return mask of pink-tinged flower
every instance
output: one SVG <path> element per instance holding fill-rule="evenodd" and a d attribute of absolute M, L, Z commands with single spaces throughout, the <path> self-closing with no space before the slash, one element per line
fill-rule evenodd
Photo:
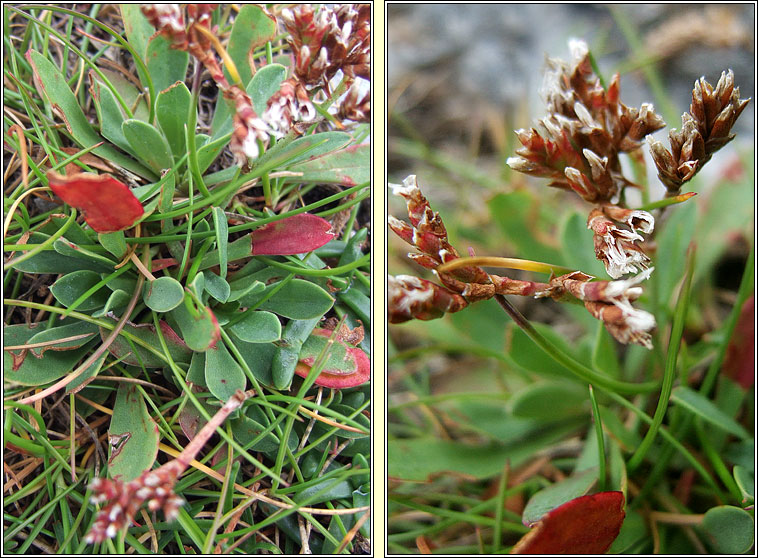
<path fill-rule="evenodd" d="M 446 313 L 456 312 L 466 307 L 468 303 L 464 297 L 444 287 L 435 284 L 430 281 L 407 275 L 399 275 L 397 276 L 388 276 L 388 319 L 390 323 L 401 323 L 413 319 L 429 320 L 441 317 Z"/>
<path fill-rule="evenodd" d="M 369 4 L 350 5 L 346 4 L 333 8 L 321 5 L 317 10 L 307 4 L 299 4 L 281 11 L 281 18 L 290 35 L 288 41 L 292 49 L 295 61 L 294 68 L 295 77 L 308 87 L 327 86 L 329 82 L 340 70 L 350 78 L 361 77 L 370 80 L 370 16 L 371 8 Z"/>
<path fill-rule="evenodd" d="M 549 287 L 536 295 L 538 297 L 548 297 L 559 299 L 567 294 L 583 301 L 588 311 L 596 318 L 602 321 L 609 332 L 619 341 L 624 344 L 633 343 L 652 349 L 652 339 L 649 332 L 656 327 L 655 317 L 646 311 L 632 307 L 631 303 L 641 296 L 642 288 L 637 285 L 649 277 L 654 268 L 650 268 L 630 279 L 613 281 L 591 281 L 592 277 L 580 272 L 576 272 L 551 279 Z"/>
<path fill-rule="evenodd" d="M 301 82 L 294 78 L 290 78 L 282 83 L 279 90 L 269 100 L 262 118 L 270 127 L 274 134 L 278 137 L 284 136 L 292 127 L 294 122 L 310 122 L 316 119 L 316 110 L 309 98 L 308 94 Z"/>
<path fill-rule="evenodd" d="M 141 204 L 128 187 L 114 178 L 106 174 L 77 173 L 64 176 L 50 170 L 47 174 L 48 183 L 53 192 L 65 202 L 83 212 L 85 220 L 96 232 L 103 233 L 115 232 L 132 227 L 139 218 L 145 213 Z"/>
<path fill-rule="evenodd" d="M 603 262 L 607 272 L 612 278 L 617 278 L 627 273 L 634 273 L 647 268 L 650 260 L 638 244 L 644 238 L 636 230 L 647 233 L 653 230 L 654 220 L 651 214 L 643 211 L 634 211 L 612 206 L 603 206 L 592 209 L 588 218 L 588 228 L 594 232 L 594 246 L 597 259 Z M 627 230 L 618 226 L 615 221 L 626 222 L 632 229 Z"/>
<path fill-rule="evenodd" d="M 98 543 L 115 536 L 120 530 L 128 527 L 145 501 L 152 512 L 162 509 L 167 521 L 175 519 L 184 501 L 174 493 L 174 484 L 210 437 L 231 412 L 240 407 L 250 394 L 237 390 L 187 445 L 177 458 L 152 471 L 145 471 L 137 478 L 127 483 L 117 479 L 94 478 L 89 487 L 93 492 L 91 498 L 92 504 L 103 504 L 85 540 L 89 544 Z"/>
<path fill-rule="evenodd" d="M 265 147 L 269 140 L 269 134 L 273 132 L 268 124 L 255 113 L 250 96 L 238 86 L 234 85 L 223 91 L 224 97 L 231 100 L 235 106 L 235 112 L 233 116 L 233 131 L 230 143 L 230 149 L 235 156 L 238 165 L 242 166 L 248 163 L 250 159 L 256 159 L 260 154 L 259 141 Z"/>
<path fill-rule="evenodd" d="M 361 88 L 356 81 L 350 88 L 341 103 L 338 112 L 338 116 L 344 120 L 351 120 L 357 122 L 370 122 L 371 114 L 371 93 L 369 89 L 365 94 L 361 95 Z"/>

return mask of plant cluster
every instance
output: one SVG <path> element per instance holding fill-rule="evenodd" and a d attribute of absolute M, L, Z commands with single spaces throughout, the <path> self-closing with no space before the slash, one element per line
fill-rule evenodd
<path fill-rule="evenodd" d="M 388 320 L 404 327 L 390 330 L 390 382 L 388 461 L 390 482 L 389 545 L 398 552 L 576 554 L 668 552 L 673 553 L 748 553 L 753 546 L 754 438 L 745 426 L 753 423 L 754 369 L 752 344 L 754 319 L 752 225 L 753 178 L 749 173 L 720 177 L 706 190 L 695 177 L 716 151 L 733 139 L 732 126 L 749 101 L 741 98 L 732 71 L 723 72 L 715 87 L 702 78 L 695 82 L 691 105 L 682 118 L 682 129 L 669 131 L 670 149 L 650 136 L 666 124 L 649 103 L 633 109 L 620 102 L 618 74 L 605 85 L 584 42 L 571 41 L 572 62 L 548 59 L 543 94 L 548 113 L 534 127 L 515 131 L 521 145 L 507 161 L 509 169 L 540 178 L 568 193 L 552 196 L 522 186 L 517 179 L 494 192 L 495 179 L 466 191 L 469 198 L 485 198 L 458 222 L 433 210 L 414 175 L 389 188 L 406 203 L 408 221 L 389 216 L 389 228 L 414 250 L 407 258 L 433 273 L 432 281 L 409 273 L 388 276 Z M 404 114 L 390 115 L 411 138 L 397 141 L 416 159 L 442 171 L 436 180 L 449 186 L 478 182 L 480 167 L 417 144 Z M 462 236 L 488 247 L 507 245 L 525 259 L 463 255 L 454 246 Z M 643 171 L 645 138 L 666 196 L 654 202 Z M 739 252 L 737 276 L 742 278 L 722 304 L 723 261 Z M 541 281 L 493 272 L 486 268 L 501 268 L 546 274 Z M 577 304 L 511 303 L 512 295 Z M 477 210 L 487 205 L 495 235 Z M 680 189 L 690 180 L 698 203 Z M 493 299 L 500 305 L 473 303 Z"/>
<path fill-rule="evenodd" d="M 366 210 L 370 195 L 369 94 L 370 64 L 370 5 L 237 7 L 206 4 L 89 5 L 89 15 L 57 6 L 5 7 L 6 32 L 5 147 L 9 160 L 6 174 L 4 380 L 6 403 L 6 465 L 16 481 L 6 505 L 16 506 L 5 532 L 6 542 L 22 553 L 32 545 L 80 554 L 90 545 L 115 551 L 165 552 L 192 545 L 198 551 L 328 552 L 367 543 L 369 510 L 370 354 L 370 225 Z M 326 53 L 307 64 L 306 45 Z M 68 494 L 65 507 L 58 509 L 59 494 Z M 159 509 L 168 521 L 156 524 Z M 44 509 L 44 522 L 31 522 Z"/>

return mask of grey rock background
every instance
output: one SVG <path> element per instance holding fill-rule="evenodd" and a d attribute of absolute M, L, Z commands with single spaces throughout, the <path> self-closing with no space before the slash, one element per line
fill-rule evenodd
<path fill-rule="evenodd" d="M 433 147 L 458 151 L 466 148 L 478 158 L 497 154 L 497 146 L 487 145 L 493 134 L 512 134 L 507 140 L 513 142 L 513 128 L 525 126 L 544 114 L 544 106 L 538 94 L 546 55 L 567 60 L 569 38 L 581 38 L 587 41 L 606 80 L 617 71 L 621 72 L 621 100 L 632 107 L 651 100 L 659 113 L 663 112 L 649 90 L 643 71 L 633 68 L 646 62 L 635 58 L 608 4 L 387 4 L 388 45 L 388 99 L 390 114 L 389 137 L 408 137 L 408 125 L 400 129 L 392 118 L 393 111 L 403 113 L 415 136 Z M 678 120 L 667 119 L 668 127 L 681 127 L 680 115 L 689 107 L 693 82 L 703 74 L 714 86 L 722 70 L 733 69 L 742 98 L 755 97 L 755 4 L 655 4 L 614 5 L 619 18 L 635 27 L 648 55 L 657 58 L 660 75 Z M 755 100 L 742 114 L 735 127 L 739 142 L 754 142 Z M 389 177 L 396 180 L 413 171 L 410 162 L 390 148 Z M 500 118 L 504 125 L 501 131 L 490 130 L 492 118 Z"/>

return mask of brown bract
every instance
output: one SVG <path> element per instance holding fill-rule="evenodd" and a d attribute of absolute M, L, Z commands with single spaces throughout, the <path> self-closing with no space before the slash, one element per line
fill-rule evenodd
<path fill-rule="evenodd" d="M 48 183 L 53 192 L 65 202 L 83 212 L 86 221 L 97 233 L 106 233 L 120 231 L 131 227 L 145 213 L 142 205 L 127 186 L 107 174 L 78 173 L 65 176 L 50 170 L 47 174 Z"/>

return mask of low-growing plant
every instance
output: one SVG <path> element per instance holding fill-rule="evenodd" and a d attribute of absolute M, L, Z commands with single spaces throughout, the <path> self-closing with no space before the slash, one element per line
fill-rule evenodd
<path fill-rule="evenodd" d="M 709 271 L 728 245 L 722 236 L 730 215 L 740 214 L 740 233 L 746 240 L 752 217 L 742 218 L 734 190 L 751 193 L 752 177 L 736 185 L 726 181 L 707 194 L 708 213 L 698 215 L 696 192 L 681 193 L 716 151 L 735 137 L 731 128 L 749 101 L 741 98 L 732 71 L 725 71 L 714 87 L 703 77 L 695 82 L 690 109 L 682 116 L 682 129 L 669 131 L 669 149 L 649 135 L 666 125 L 650 103 L 634 109 L 621 102 L 619 73 L 603 82 L 584 41 L 571 41 L 571 62 L 549 58 L 543 91 L 548 114 L 533 127 L 515 131 L 521 145 L 507 161 L 510 169 L 550 181 L 548 185 L 578 195 L 580 201 L 515 187 L 492 195 L 487 205 L 514 257 L 460 256 L 445 225 L 456 215 L 434 211 L 414 174 L 390 189 L 406 203 L 408 222 L 389 215 L 389 229 L 416 250 L 407 256 L 434 274 L 432 280 L 405 273 L 388 277 L 388 322 L 430 321 L 410 331 L 429 341 L 416 348 L 407 342 L 408 331 L 394 337 L 389 381 L 399 392 L 390 398 L 388 457 L 390 488 L 389 542 L 393 550 L 408 553 L 414 544 L 421 551 L 546 554 L 748 552 L 753 544 L 754 467 L 747 456 L 753 450 L 751 393 L 755 374 L 738 364 L 753 327 L 737 321 L 741 312 L 752 313 L 753 250 L 738 270 L 742 279 L 727 316 L 709 329 L 700 309 L 715 307 Z M 468 389 L 442 372 L 441 379 L 453 383 L 452 393 L 434 394 L 426 374 L 434 368 L 468 373 L 467 386 L 480 385 L 484 392 Z M 666 196 L 656 201 L 645 177 L 643 143 L 645 137 Z M 454 233 L 484 244 L 482 228 L 455 224 Z M 540 311 L 540 301 L 521 304 L 518 296 L 563 302 Z M 447 169 L 457 166 L 436 153 L 424 159 Z M 461 354 L 460 360 L 422 358 L 440 353 Z M 542 320 L 568 327 L 570 340 Z M 474 356 L 493 358 L 498 366 L 482 365 Z M 535 281 L 518 271 L 544 274 Z M 712 216 L 717 207 L 732 210 Z M 499 306 L 481 303 L 494 297 Z"/>
<path fill-rule="evenodd" d="M 310 6 L 127 4 L 62 6 L 4 6 L 4 88 L 5 223 L 4 427 L 6 484 L 4 546 L 9 553 L 349 552 L 369 548 L 370 482 L 370 144 L 370 5 Z"/>

